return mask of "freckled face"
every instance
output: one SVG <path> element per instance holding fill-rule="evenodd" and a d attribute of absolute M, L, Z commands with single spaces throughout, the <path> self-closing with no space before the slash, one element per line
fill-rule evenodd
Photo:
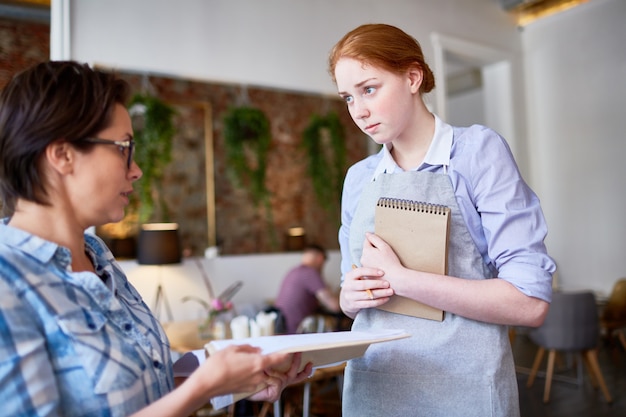
<path fill-rule="evenodd" d="M 408 75 L 403 76 L 369 65 L 364 64 L 360 61 L 350 58 L 341 58 L 337 63 L 335 69 L 335 77 L 339 94 L 346 103 L 351 116 L 358 127 L 378 144 L 385 144 L 402 138 L 408 134 L 414 114 L 413 108 L 415 96 Z"/>

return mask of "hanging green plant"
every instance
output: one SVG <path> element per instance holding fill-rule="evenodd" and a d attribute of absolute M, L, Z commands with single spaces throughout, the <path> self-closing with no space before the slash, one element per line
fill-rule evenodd
<path fill-rule="evenodd" d="M 308 159 L 307 171 L 311 179 L 314 191 L 320 205 L 325 209 L 332 212 L 336 208 L 341 197 L 342 184 L 346 165 L 346 150 L 344 129 L 338 116 L 334 111 L 325 116 L 313 115 L 309 124 L 303 132 L 303 143 Z"/>
<path fill-rule="evenodd" d="M 173 108 L 154 96 L 142 94 L 135 94 L 129 104 L 129 110 L 133 123 L 135 147 L 135 160 L 143 172 L 142 178 L 136 182 L 137 192 L 132 194 L 136 199 L 133 204 L 138 211 L 138 223 L 146 223 L 155 211 L 156 204 L 158 204 L 162 218 L 158 221 L 169 221 L 169 211 L 166 203 L 160 192 L 165 167 L 172 161 L 172 142 L 175 131 L 173 119 L 175 112 Z"/>
<path fill-rule="evenodd" d="M 270 195 L 265 183 L 266 173 L 266 159 L 271 140 L 270 122 L 264 113 L 258 108 L 243 106 L 231 108 L 224 117 L 223 121 L 224 127 L 223 132 L 229 171 L 236 186 L 243 187 L 249 190 L 255 206 L 263 204 L 269 229 L 270 245 L 275 248 L 279 246 L 274 226 Z"/>
<path fill-rule="evenodd" d="M 237 186 L 248 188 L 256 206 L 270 194 L 265 186 L 266 165 L 266 157 L 271 143 L 270 122 L 260 109 L 245 106 L 231 108 L 223 118 L 224 128 L 223 132 L 229 169 Z"/>

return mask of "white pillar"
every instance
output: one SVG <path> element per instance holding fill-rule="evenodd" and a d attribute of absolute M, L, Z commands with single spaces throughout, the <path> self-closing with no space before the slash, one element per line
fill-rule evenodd
<path fill-rule="evenodd" d="M 67 60 L 71 59 L 70 40 L 70 0 L 51 0 L 51 7 L 50 30 L 50 60 Z"/>

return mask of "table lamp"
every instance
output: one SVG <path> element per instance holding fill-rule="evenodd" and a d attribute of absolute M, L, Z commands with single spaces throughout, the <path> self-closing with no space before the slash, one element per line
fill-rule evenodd
<path fill-rule="evenodd" d="M 158 320 L 161 301 L 164 303 L 170 321 L 173 320 L 171 309 L 163 289 L 161 281 L 162 271 L 160 267 L 167 264 L 174 264 L 181 263 L 181 246 L 178 231 L 178 224 L 174 223 L 148 223 L 142 225 L 139 233 L 137 251 L 137 260 L 140 265 L 154 265 L 159 266 L 158 282 L 157 291 L 152 312 Z"/>

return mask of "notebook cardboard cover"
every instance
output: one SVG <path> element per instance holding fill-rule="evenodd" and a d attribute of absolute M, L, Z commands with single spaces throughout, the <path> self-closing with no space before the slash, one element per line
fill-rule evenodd
<path fill-rule="evenodd" d="M 414 270 L 447 275 L 447 255 L 449 231 L 450 211 L 448 207 L 419 202 L 386 198 L 381 198 L 377 205 L 375 213 L 375 233 L 385 240 L 394 250 L 403 266 Z M 401 296 L 393 296 L 388 302 L 378 308 L 390 312 L 440 321 L 444 319 L 444 311 Z"/>

